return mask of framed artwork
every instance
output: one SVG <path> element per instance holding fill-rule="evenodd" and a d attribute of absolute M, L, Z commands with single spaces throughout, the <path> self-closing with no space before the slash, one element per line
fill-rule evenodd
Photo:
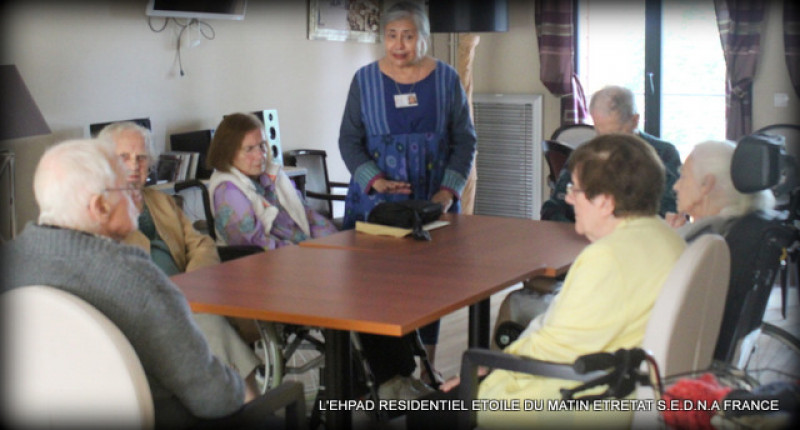
<path fill-rule="evenodd" d="M 308 39 L 313 40 L 354 41 L 368 43 L 377 43 L 380 38 L 380 19 L 383 0 L 309 0 L 309 20 Z"/>

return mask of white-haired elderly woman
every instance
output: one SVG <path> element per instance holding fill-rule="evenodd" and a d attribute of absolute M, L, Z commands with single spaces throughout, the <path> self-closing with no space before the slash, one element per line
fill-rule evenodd
<path fill-rule="evenodd" d="M 340 129 L 339 144 L 341 155 L 352 177 L 346 199 L 343 228 L 353 228 L 356 221 L 364 221 L 372 208 L 380 202 L 410 199 L 430 200 L 442 204 L 445 211 L 460 212 L 459 200 L 473 161 L 476 147 L 476 137 L 465 93 L 456 71 L 446 64 L 428 56 L 430 29 L 428 18 L 423 8 L 416 3 L 400 2 L 390 7 L 383 16 L 385 56 L 359 69 L 352 80 Z M 421 330 L 423 341 L 428 347 L 430 357 L 438 336 L 438 323 Z"/>
<path fill-rule="evenodd" d="M 755 193 L 744 194 L 736 190 L 732 182 L 730 170 L 735 146 L 731 141 L 706 141 L 695 146 L 683 164 L 680 177 L 673 187 L 677 195 L 677 205 L 678 213 L 667 213 L 666 220 L 689 242 L 701 234 L 711 232 L 724 235 L 732 224 L 738 217 L 757 210 L 773 208 L 775 200 L 769 189 Z"/>
<path fill-rule="evenodd" d="M 138 227 L 124 239 L 124 243 L 144 249 L 159 268 L 169 276 L 220 263 L 215 243 L 210 237 L 195 230 L 190 220 L 170 195 L 157 190 L 144 187 L 154 156 L 151 134 L 149 130 L 135 123 L 126 121 L 109 124 L 99 133 L 98 138 L 113 143 L 116 153 L 126 167 L 126 182 L 142 190 L 136 202 L 139 210 Z M 195 313 L 194 317 L 207 339 L 214 353 L 237 370 L 243 378 L 247 378 L 249 388 L 255 390 L 255 376 L 254 371 L 260 362 L 253 349 L 247 346 L 224 316 Z"/>

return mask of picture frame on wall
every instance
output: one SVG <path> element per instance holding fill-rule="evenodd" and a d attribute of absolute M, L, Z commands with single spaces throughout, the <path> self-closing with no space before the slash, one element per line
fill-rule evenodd
<path fill-rule="evenodd" d="M 309 17 L 308 40 L 353 41 L 367 43 L 377 43 L 380 39 L 380 19 L 383 0 L 309 0 Z"/>

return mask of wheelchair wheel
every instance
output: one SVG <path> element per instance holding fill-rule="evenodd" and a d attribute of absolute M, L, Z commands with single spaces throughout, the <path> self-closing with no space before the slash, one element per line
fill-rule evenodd
<path fill-rule="evenodd" d="M 320 384 L 320 372 L 324 362 L 324 344 L 321 332 L 307 327 L 260 321 L 256 321 L 261 337 L 256 343 L 256 352 L 265 364 L 258 368 L 257 380 L 259 389 L 262 394 L 276 387 L 286 380 L 303 382 L 308 412 L 313 409 Z"/>
<path fill-rule="evenodd" d="M 748 350 L 749 354 L 743 358 L 744 364 L 742 368 L 746 373 L 760 385 L 768 384 L 774 382 L 794 382 L 800 380 L 800 340 L 788 332 L 778 327 L 768 323 L 762 323 L 759 333 Z"/>
<path fill-rule="evenodd" d="M 320 386 L 320 373 L 324 364 L 324 345 L 322 333 L 318 330 L 297 326 L 284 326 L 284 380 L 295 381 L 303 383 L 307 411 L 312 411 L 315 404 Z"/>
<path fill-rule="evenodd" d="M 261 394 L 280 385 L 283 380 L 284 374 L 283 342 L 282 333 L 283 329 L 280 324 L 270 322 L 256 321 L 256 324 L 261 335 L 261 339 L 256 342 L 255 349 L 257 354 L 264 364 L 258 368 L 256 377 Z"/>

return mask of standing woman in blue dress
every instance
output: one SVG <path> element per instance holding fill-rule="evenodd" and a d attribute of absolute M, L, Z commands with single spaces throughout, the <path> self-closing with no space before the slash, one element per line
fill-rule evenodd
<path fill-rule="evenodd" d="M 356 221 L 364 221 L 372 208 L 380 202 L 410 199 L 428 200 L 442 204 L 445 211 L 456 213 L 460 211 L 459 199 L 472 165 L 476 148 L 476 137 L 465 93 L 456 71 L 448 65 L 426 55 L 430 44 L 430 25 L 425 11 L 417 3 L 401 2 L 393 5 L 383 16 L 385 56 L 359 69 L 352 80 L 340 130 L 339 145 L 342 157 L 352 176 L 345 204 L 343 228 L 353 228 Z M 421 329 L 421 336 L 432 361 L 438 336 L 438 322 Z"/>

